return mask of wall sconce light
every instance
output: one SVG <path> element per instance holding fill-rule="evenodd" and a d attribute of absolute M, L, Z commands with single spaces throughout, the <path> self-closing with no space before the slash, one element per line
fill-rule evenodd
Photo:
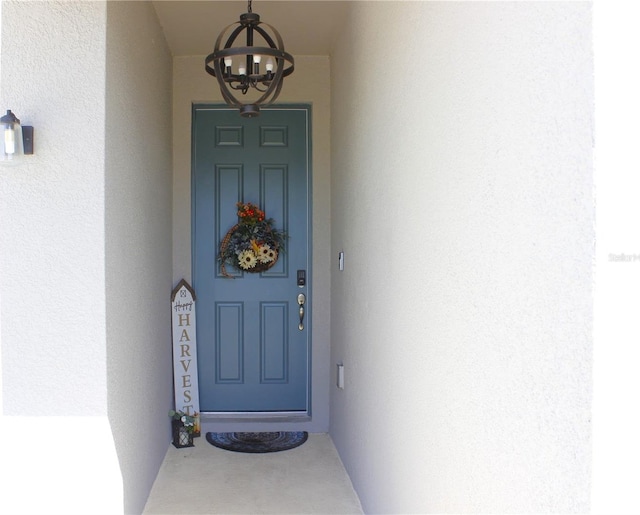
<path fill-rule="evenodd" d="M 0 117 L 0 163 L 5 164 L 18 164 L 22 155 L 29 155 L 33 154 L 33 126 L 20 126 L 20 120 L 8 109 L 6 115 Z"/>

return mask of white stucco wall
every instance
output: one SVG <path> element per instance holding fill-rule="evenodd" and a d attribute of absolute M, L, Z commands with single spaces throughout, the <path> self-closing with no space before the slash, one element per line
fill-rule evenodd
<path fill-rule="evenodd" d="M 354 2 L 346 31 L 332 54 L 332 250 L 345 252 L 345 272 L 332 271 L 332 361 L 345 363 L 345 390 L 332 389 L 331 433 L 367 513 L 484 512 L 585 512 L 589 510 L 592 322 L 592 270 L 594 254 L 594 209 L 592 169 L 593 92 L 590 5 L 586 3 L 456 3 Z"/>
<path fill-rule="evenodd" d="M 108 411 L 122 472 L 126 513 L 141 513 L 171 439 L 168 412 L 173 406 L 170 300 L 172 286 L 171 215 L 172 181 L 171 158 L 171 87 L 172 59 L 152 5 L 147 2 L 107 2 L 106 60 L 106 157 L 105 190 L 107 361 Z"/>
<path fill-rule="evenodd" d="M 12 109 L 25 124 L 35 126 L 35 153 L 20 167 L 0 168 L 0 274 L 4 416 L 0 425 L 0 473 L 3 491 L 2 510 L 11 513 L 116 513 L 122 510 L 122 484 L 107 415 L 107 377 L 106 356 L 104 224 L 105 85 L 104 76 L 106 6 L 104 2 L 2 2 L 2 67 L 0 105 Z"/>
<path fill-rule="evenodd" d="M 3 291 L 3 326 L 4 408 L 7 415 L 106 415 L 105 323 L 104 314 L 104 202 L 103 193 L 104 167 L 104 71 L 87 63 L 92 59 L 100 60 L 105 54 L 103 4 L 3 2 L 2 104 L 13 110 L 25 125 L 34 125 L 37 152 L 21 167 L 3 169 L 1 177 L 0 236 L 3 243 L 0 258 L 0 285 Z M 77 22 L 78 30 L 65 30 L 70 21 Z"/>
<path fill-rule="evenodd" d="M 331 223 L 330 213 L 329 70 L 329 59 L 325 56 L 295 56 L 295 72 L 286 78 L 277 103 L 308 103 L 312 104 L 313 232 L 312 367 L 312 422 L 286 424 L 290 430 L 306 430 L 314 432 L 326 432 L 328 428 L 328 404 L 330 371 L 329 356 L 330 227 Z M 204 56 L 174 57 L 173 110 L 174 129 L 173 264 L 173 279 L 175 285 L 182 277 L 191 282 L 191 114 L 192 104 L 202 102 L 223 103 L 216 80 L 204 71 Z M 272 424 L 263 424 L 262 428 L 268 431 Z"/>

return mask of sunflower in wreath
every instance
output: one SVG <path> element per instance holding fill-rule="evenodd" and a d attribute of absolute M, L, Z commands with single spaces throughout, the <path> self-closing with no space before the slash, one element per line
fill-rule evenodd
<path fill-rule="evenodd" d="M 237 207 L 238 223 L 228 231 L 221 243 L 218 259 L 221 264 L 221 271 L 224 276 L 231 277 L 226 270 L 226 264 L 239 270 L 250 273 L 257 273 L 265 271 L 272 267 L 277 261 L 280 252 L 284 250 L 285 233 L 274 228 L 274 219 L 267 219 L 264 211 L 254 204 L 238 202 Z"/>

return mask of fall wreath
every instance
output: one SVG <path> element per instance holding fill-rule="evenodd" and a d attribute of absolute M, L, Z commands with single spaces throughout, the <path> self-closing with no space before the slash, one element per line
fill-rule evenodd
<path fill-rule="evenodd" d="M 274 229 L 274 219 L 266 219 L 265 212 L 252 203 L 242 203 L 237 203 L 239 222 L 230 229 L 221 242 L 218 259 L 221 264 L 221 272 L 226 277 L 233 277 L 226 272 L 226 264 L 239 270 L 250 273 L 257 273 L 265 271 L 272 267 L 277 261 L 280 252 L 284 251 L 285 232 Z"/>

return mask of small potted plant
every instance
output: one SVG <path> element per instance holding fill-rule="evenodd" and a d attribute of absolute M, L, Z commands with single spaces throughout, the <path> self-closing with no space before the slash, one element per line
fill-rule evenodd
<path fill-rule="evenodd" d="M 172 424 L 172 442 L 175 447 L 179 448 L 190 447 L 194 446 L 193 441 L 193 434 L 195 430 L 195 417 L 187 414 L 181 411 L 171 410 L 169 412 Z"/>

